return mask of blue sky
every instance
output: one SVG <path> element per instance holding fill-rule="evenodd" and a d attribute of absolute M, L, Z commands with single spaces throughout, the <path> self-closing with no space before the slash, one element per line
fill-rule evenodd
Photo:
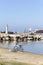
<path fill-rule="evenodd" d="M 5 27 L 7 23 L 9 27 L 10 32 L 11 31 L 19 31 L 17 32 L 22 31 L 24 31 L 25 27 L 28 31 L 31 26 L 32 30 L 35 30 L 35 28 L 43 29 L 43 0 L 0 0 L 0 30 L 5 30 Z"/>

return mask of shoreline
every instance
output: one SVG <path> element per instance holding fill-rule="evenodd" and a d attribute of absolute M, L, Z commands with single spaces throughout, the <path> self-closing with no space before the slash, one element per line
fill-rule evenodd
<path fill-rule="evenodd" d="M 11 62 L 15 62 L 13 61 L 17 62 L 21 62 L 31 64 L 37 64 L 35 65 L 39 64 L 43 64 L 43 55 L 30 53 L 24 52 L 18 52 L 20 51 L 16 52 L 11 52 L 7 49 L 3 48 L 0 48 L 0 61 L 3 60 L 1 61 Z"/>

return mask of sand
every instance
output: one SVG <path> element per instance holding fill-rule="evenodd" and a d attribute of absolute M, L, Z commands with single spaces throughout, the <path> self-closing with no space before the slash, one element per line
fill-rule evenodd
<path fill-rule="evenodd" d="M 7 49 L 1 48 L 0 49 L 0 61 L 12 62 L 13 61 L 21 62 L 26 63 L 37 65 L 39 65 L 43 64 L 43 55 L 39 54 L 35 54 L 23 52 L 18 52 L 20 51 L 16 52 L 12 52 Z"/>

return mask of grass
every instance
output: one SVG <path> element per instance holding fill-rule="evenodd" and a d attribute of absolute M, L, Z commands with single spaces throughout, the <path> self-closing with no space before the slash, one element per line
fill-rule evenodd
<path fill-rule="evenodd" d="M 0 65 L 32 65 L 34 64 L 29 64 L 18 62 L 0 62 Z"/>
<path fill-rule="evenodd" d="M 33 64 L 29 64 L 18 62 L 0 62 L 0 65 L 35 65 Z"/>

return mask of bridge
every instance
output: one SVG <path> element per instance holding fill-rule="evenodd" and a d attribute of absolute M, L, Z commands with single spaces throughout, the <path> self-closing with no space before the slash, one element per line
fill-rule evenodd
<path fill-rule="evenodd" d="M 10 34 L 2 33 L 0 31 L 0 40 L 6 41 L 10 40 L 11 41 L 22 41 L 35 40 L 39 40 L 43 39 L 43 36 L 40 35 L 35 33 L 16 33 L 12 34 L 8 33 Z"/>
<path fill-rule="evenodd" d="M 23 41 L 21 40 L 26 40 L 26 38 L 28 38 L 29 33 L 17 33 L 11 34 L 1 33 L 0 31 L 0 39 L 6 40 L 10 40 L 19 41 L 17 40 L 21 41 L 19 40 Z"/>

